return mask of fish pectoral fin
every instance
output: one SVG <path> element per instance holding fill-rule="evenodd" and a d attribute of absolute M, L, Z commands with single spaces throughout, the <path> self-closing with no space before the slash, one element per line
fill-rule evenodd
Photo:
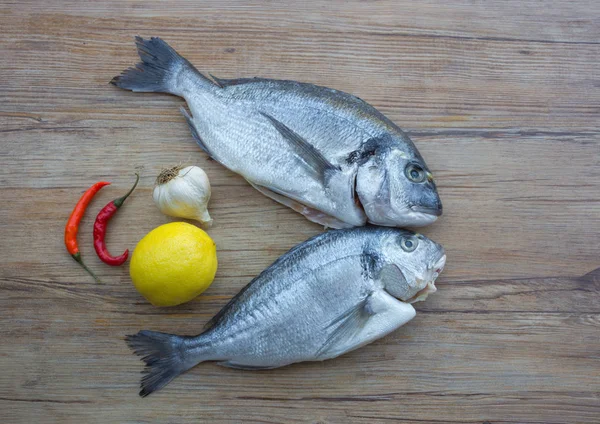
<path fill-rule="evenodd" d="M 194 139 L 201 149 L 210 156 L 214 158 L 210 152 L 202 139 L 199 135 L 193 123 L 193 119 L 183 106 L 180 109 L 180 111 L 185 118 Z"/>
<path fill-rule="evenodd" d="M 263 186 L 247 180 L 250 185 L 263 194 L 279 203 L 284 205 L 303 215 L 311 221 L 329 228 L 339 229 L 352 227 L 353 226 L 325 213 L 305 205 L 293 199 L 287 195 L 273 188 Z"/>
<path fill-rule="evenodd" d="M 341 341 L 351 339 L 363 329 L 371 316 L 375 314 L 371 304 L 371 293 L 357 304 L 329 323 L 325 330 L 333 330 L 329 335 L 326 341 L 317 353 L 318 358 L 326 354 Z"/>
<path fill-rule="evenodd" d="M 340 168 L 332 164 L 312 145 L 306 140 L 277 119 L 264 112 L 258 112 L 268 119 L 275 128 L 293 147 L 297 154 L 308 167 L 310 167 L 317 176 L 324 181 L 331 172 L 340 171 Z"/>
<path fill-rule="evenodd" d="M 224 361 L 220 362 L 217 362 L 217 365 L 234 369 L 247 370 L 265 370 L 277 368 L 277 366 L 264 366 L 246 365 L 238 363 L 231 361 Z"/>
<path fill-rule="evenodd" d="M 392 332 L 414 318 L 416 311 L 411 304 L 400 301 L 389 294 L 384 290 L 380 289 L 373 292 L 356 306 L 332 322 L 330 326 L 337 326 L 317 354 L 317 359 L 322 360 L 332 358 L 353 350 L 372 342 Z"/>

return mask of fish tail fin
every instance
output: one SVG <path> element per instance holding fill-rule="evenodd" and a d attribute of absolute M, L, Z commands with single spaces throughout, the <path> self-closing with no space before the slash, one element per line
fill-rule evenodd
<path fill-rule="evenodd" d="M 213 82 L 203 75 L 190 63 L 164 41 L 156 36 L 146 40 L 136 35 L 135 40 L 141 61 L 134 67 L 129 68 L 111 80 L 111 84 L 121 88 L 137 92 L 164 92 L 182 96 L 187 81 L 201 80 L 208 87 L 217 87 Z"/>
<path fill-rule="evenodd" d="M 128 345 L 146 364 L 141 381 L 141 388 L 139 395 L 144 397 L 163 387 L 176 377 L 197 364 L 203 360 L 186 355 L 185 341 L 194 337 L 182 336 L 152 331 L 144 330 L 134 335 L 129 335 L 124 338 Z"/>

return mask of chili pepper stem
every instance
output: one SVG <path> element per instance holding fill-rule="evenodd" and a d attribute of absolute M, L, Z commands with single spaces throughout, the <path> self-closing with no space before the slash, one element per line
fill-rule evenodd
<path fill-rule="evenodd" d="M 96 281 L 96 282 L 101 283 L 101 280 L 84 264 L 82 260 L 81 255 L 78 251 L 76 254 L 71 255 L 75 261 L 81 265 L 83 269 L 87 271 Z"/>
<path fill-rule="evenodd" d="M 132 188 L 123 196 L 114 200 L 113 202 L 114 204 L 117 208 L 121 207 L 124 202 L 127 198 L 133 191 L 136 187 L 139 181 L 139 173 L 135 172 L 136 178 L 136 180 Z"/>

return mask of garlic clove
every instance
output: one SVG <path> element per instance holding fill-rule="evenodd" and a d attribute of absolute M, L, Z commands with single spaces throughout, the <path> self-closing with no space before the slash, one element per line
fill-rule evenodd
<path fill-rule="evenodd" d="M 203 224 L 204 227 L 209 228 L 211 227 L 213 223 L 213 219 L 210 216 L 208 210 L 204 210 L 204 212 L 196 219 L 199 221 Z"/>

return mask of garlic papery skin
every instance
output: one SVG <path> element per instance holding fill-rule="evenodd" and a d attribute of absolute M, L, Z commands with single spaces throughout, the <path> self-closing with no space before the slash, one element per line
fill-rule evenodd
<path fill-rule="evenodd" d="M 158 176 L 153 193 L 153 198 L 155 203 L 161 212 L 167 215 L 180 218 L 191 219 L 200 221 L 206 227 L 210 227 L 213 221 L 208 212 L 207 206 L 211 196 L 211 189 L 209 180 L 207 175 L 200 167 L 194 166 L 190 166 L 183 168 L 176 166 L 162 171 Z"/>

